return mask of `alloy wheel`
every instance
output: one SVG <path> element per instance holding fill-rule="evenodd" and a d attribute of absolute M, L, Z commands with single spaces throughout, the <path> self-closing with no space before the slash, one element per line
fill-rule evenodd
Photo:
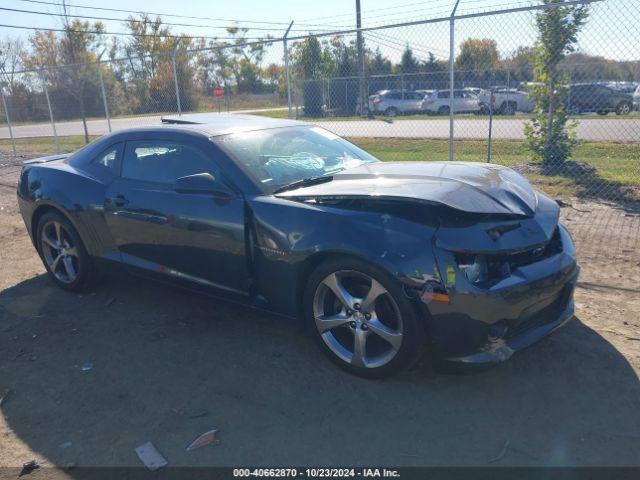
<path fill-rule="evenodd" d="M 74 282 L 78 275 L 80 261 L 77 247 L 74 243 L 73 238 L 65 226 L 58 221 L 53 220 L 46 223 L 42 229 L 41 240 L 41 249 L 45 260 L 50 270 L 59 281 L 66 284 L 70 284 Z"/>
<path fill-rule="evenodd" d="M 373 278 L 361 272 L 350 270 L 343 270 L 328 274 L 316 288 L 313 303 L 313 313 L 316 327 L 324 342 L 333 353 L 343 361 L 356 367 L 367 368 L 377 368 L 387 364 L 394 358 L 402 345 L 403 333 L 402 317 L 397 303 L 383 285 Z"/>
<path fill-rule="evenodd" d="M 618 114 L 621 115 L 626 115 L 630 113 L 631 109 L 630 105 L 629 104 L 625 102 L 625 103 L 620 104 L 618 108 Z"/>

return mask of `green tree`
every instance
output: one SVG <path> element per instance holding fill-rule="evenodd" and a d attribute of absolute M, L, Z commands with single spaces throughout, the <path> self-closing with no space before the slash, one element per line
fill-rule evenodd
<path fill-rule="evenodd" d="M 510 71 L 511 76 L 513 80 L 518 82 L 531 81 L 533 78 L 533 66 L 535 61 L 536 53 L 535 48 L 526 46 L 519 46 L 512 55 L 503 61 L 503 66 Z"/>
<path fill-rule="evenodd" d="M 418 72 L 420 68 L 419 61 L 415 57 L 412 50 L 408 44 L 407 44 L 402 54 L 400 63 L 398 67 L 400 73 L 414 73 Z"/>
<path fill-rule="evenodd" d="M 496 41 L 491 39 L 467 39 L 461 45 L 459 54 L 455 62 L 455 69 L 461 72 L 461 78 L 473 82 L 481 81 L 485 82 L 495 77 L 495 73 L 499 66 L 499 55 Z"/>
<path fill-rule="evenodd" d="M 426 73 L 437 73 L 442 72 L 447 70 L 446 64 L 438 60 L 432 52 L 428 52 L 428 60 L 424 61 L 421 67 L 421 70 Z"/>
<path fill-rule="evenodd" d="M 556 166 L 569 158 L 576 143 L 574 128 L 575 124 L 567 125 L 568 117 L 563 104 L 568 89 L 568 75 L 559 67 L 567 55 L 574 51 L 578 33 L 588 17 L 588 8 L 585 4 L 575 6 L 559 6 L 547 8 L 536 15 L 536 21 L 538 36 L 535 47 L 536 53 L 534 73 L 535 86 L 530 90 L 535 103 L 534 119 L 524 127 L 527 145 L 536 159 L 540 159 L 549 166 Z M 543 0 L 544 4 L 554 3 L 556 0 Z"/>
<path fill-rule="evenodd" d="M 322 75 L 324 66 L 324 58 L 321 45 L 316 36 L 311 35 L 302 41 L 295 44 L 292 54 L 294 67 L 297 75 L 303 82 L 303 92 L 304 112 L 306 116 L 317 117 L 322 115 L 323 111 L 323 105 L 322 84 L 319 78 Z"/>
<path fill-rule="evenodd" d="M 76 103 L 78 107 L 77 114 L 82 118 L 85 142 L 89 141 L 88 129 L 86 121 L 87 113 L 87 103 L 97 104 L 98 94 L 98 77 L 95 62 L 97 58 L 96 52 L 102 45 L 101 33 L 104 29 L 104 25 L 99 22 L 92 25 L 88 22 L 77 19 L 71 21 L 65 14 L 63 18 L 63 32 L 60 36 L 51 31 L 45 32 L 36 30 L 29 38 L 30 50 L 24 57 L 25 68 L 41 68 L 45 66 L 59 67 L 45 70 L 38 79 L 47 82 L 52 88 L 52 92 L 58 92 L 65 97 L 57 96 L 60 115 L 67 117 L 74 113 L 67 103 Z"/>
<path fill-rule="evenodd" d="M 372 59 L 369 64 L 368 69 L 371 75 L 381 75 L 390 74 L 392 71 L 392 66 L 391 61 L 382 54 L 379 47 L 377 47 L 374 54 Z"/>

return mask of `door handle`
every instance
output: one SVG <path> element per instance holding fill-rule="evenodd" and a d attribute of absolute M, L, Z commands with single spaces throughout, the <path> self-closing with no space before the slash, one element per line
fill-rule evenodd
<path fill-rule="evenodd" d="M 108 202 L 109 202 L 119 207 L 127 205 L 130 202 L 122 195 L 117 195 L 114 197 L 107 198 Z"/>

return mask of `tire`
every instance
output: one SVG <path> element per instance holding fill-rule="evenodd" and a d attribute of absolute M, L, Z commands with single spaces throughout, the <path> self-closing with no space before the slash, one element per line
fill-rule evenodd
<path fill-rule="evenodd" d="M 628 115 L 632 110 L 632 104 L 628 102 L 624 101 L 620 102 L 616 108 L 616 114 L 619 115 Z"/>
<path fill-rule="evenodd" d="M 88 287 L 95 276 L 93 272 L 91 258 L 88 254 L 80 236 L 68 219 L 58 212 L 47 212 L 39 219 L 36 232 L 36 243 L 38 252 L 51 279 L 62 289 L 74 291 L 79 291 Z"/>
<path fill-rule="evenodd" d="M 450 109 L 448 106 L 441 106 L 440 108 L 439 106 L 438 113 L 440 115 L 449 115 Z"/>
<path fill-rule="evenodd" d="M 503 105 L 503 114 L 506 115 L 511 116 L 515 115 L 517 108 L 517 104 L 513 102 L 505 102 Z"/>
<path fill-rule="evenodd" d="M 572 106 L 568 113 L 571 115 L 579 115 L 582 113 L 580 107 L 578 106 Z"/>
<path fill-rule="evenodd" d="M 384 112 L 385 116 L 394 117 L 396 117 L 399 113 L 398 109 L 394 107 L 388 107 Z"/>
<path fill-rule="evenodd" d="M 418 359 L 423 350 L 426 339 L 424 327 L 413 305 L 398 282 L 383 270 L 360 260 L 344 257 L 337 257 L 322 264 L 310 275 L 303 297 L 303 311 L 305 322 L 318 346 L 330 360 L 349 373 L 368 378 L 382 378 L 396 373 L 409 366 Z M 357 343 L 362 347 L 357 350 L 362 354 L 356 353 Z M 336 291 L 343 292 L 339 297 Z"/>

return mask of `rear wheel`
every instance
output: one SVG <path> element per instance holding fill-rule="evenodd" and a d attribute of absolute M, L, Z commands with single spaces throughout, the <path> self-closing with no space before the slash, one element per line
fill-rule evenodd
<path fill-rule="evenodd" d="M 449 115 L 450 109 L 448 106 L 440 106 L 438 110 L 438 114 L 443 115 Z"/>
<path fill-rule="evenodd" d="M 399 112 L 397 108 L 393 107 L 388 107 L 384 112 L 386 116 L 393 117 L 397 116 Z"/>
<path fill-rule="evenodd" d="M 317 268 L 310 277 L 304 296 L 304 311 L 305 319 L 319 347 L 332 361 L 351 373 L 366 377 L 383 377 L 397 372 L 417 359 L 425 342 L 425 332 L 411 303 L 398 283 L 383 271 L 366 263 L 353 259 L 344 258 L 330 261 Z"/>
<path fill-rule="evenodd" d="M 88 285 L 91 277 L 90 258 L 78 233 L 68 220 L 62 214 L 55 212 L 47 212 L 39 220 L 37 228 L 37 247 L 46 269 L 50 276 L 59 287 L 69 290 L 80 290 Z"/>

